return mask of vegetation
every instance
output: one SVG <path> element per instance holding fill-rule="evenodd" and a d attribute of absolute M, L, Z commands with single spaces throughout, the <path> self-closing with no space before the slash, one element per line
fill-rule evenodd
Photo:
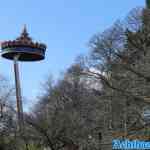
<path fill-rule="evenodd" d="M 66 71 L 61 79 L 54 84 L 52 77 L 51 77 L 46 80 L 42 95 L 38 97 L 39 101 L 34 107 L 34 110 L 28 114 L 24 114 L 25 124 L 24 134 L 22 135 L 18 134 L 16 119 L 16 113 L 12 106 L 11 101 L 13 98 L 13 91 L 2 77 L 0 91 L 0 135 L 0 150 L 18 150 L 22 149 L 27 150 L 43 150 L 47 149 L 54 150 L 97 150 L 101 149 L 110 150 L 112 138 L 133 138 L 141 136 L 146 140 L 150 140 L 149 127 L 149 118 L 143 115 L 144 112 L 150 109 L 150 46 L 150 16 L 149 1 L 147 1 L 147 8 L 136 8 L 131 11 L 125 20 L 115 22 L 113 26 L 106 30 L 102 33 L 94 35 L 89 42 L 90 52 L 89 56 L 79 56 L 76 60 Z M 2 91 L 4 85 L 8 90 Z"/>

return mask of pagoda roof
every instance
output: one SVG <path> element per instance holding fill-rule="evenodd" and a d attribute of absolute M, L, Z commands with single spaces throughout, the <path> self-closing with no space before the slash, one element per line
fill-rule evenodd
<path fill-rule="evenodd" d="M 46 45 L 42 43 L 36 42 L 33 41 L 31 37 L 30 38 L 28 31 L 27 33 L 27 29 L 26 26 L 24 26 L 20 36 L 14 40 L 10 41 L 11 40 L 2 42 L 1 47 L 2 45 L 2 49 L 14 47 L 23 47 L 21 46 L 25 47 L 28 47 L 40 49 L 44 50 L 46 49 Z"/>

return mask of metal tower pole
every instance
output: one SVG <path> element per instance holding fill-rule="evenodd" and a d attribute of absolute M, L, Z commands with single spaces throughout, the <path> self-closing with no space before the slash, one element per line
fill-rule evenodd
<path fill-rule="evenodd" d="M 24 126 L 23 111 L 22 101 L 21 90 L 20 82 L 19 73 L 19 68 L 18 63 L 19 55 L 16 55 L 14 58 L 14 67 L 15 79 L 16 93 L 16 101 L 17 105 L 18 119 L 18 127 L 21 134 L 23 131 Z"/>

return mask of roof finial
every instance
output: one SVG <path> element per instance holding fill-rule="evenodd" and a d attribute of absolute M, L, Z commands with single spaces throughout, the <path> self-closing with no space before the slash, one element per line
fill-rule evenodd
<path fill-rule="evenodd" d="M 29 36 L 28 32 L 27 31 L 26 24 L 24 24 L 21 34 L 16 40 L 17 40 L 21 41 L 19 40 L 23 41 L 21 40 L 26 41 L 30 41 L 31 43 L 32 40 Z"/>
<path fill-rule="evenodd" d="M 146 0 L 146 7 L 150 9 L 150 0 Z"/>
<path fill-rule="evenodd" d="M 26 24 L 24 24 L 22 32 L 22 34 L 26 36 L 27 35 L 28 35 Z"/>

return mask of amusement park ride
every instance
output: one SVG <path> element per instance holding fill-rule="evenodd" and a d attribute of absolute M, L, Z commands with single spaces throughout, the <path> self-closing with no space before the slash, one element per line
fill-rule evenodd
<path fill-rule="evenodd" d="M 5 41 L 1 42 L 1 50 L 2 48 L 1 55 L 2 57 L 13 61 L 14 63 L 15 82 L 16 90 L 16 99 L 17 107 L 19 131 L 22 132 L 24 127 L 23 109 L 22 102 L 21 90 L 19 74 L 19 69 L 18 62 L 21 61 L 39 61 L 44 59 L 45 57 L 46 45 L 42 43 L 36 42 L 33 41 L 29 36 L 27 30 L 25 25 L 21 34 L 17 39 L 10 41 Z"/>

